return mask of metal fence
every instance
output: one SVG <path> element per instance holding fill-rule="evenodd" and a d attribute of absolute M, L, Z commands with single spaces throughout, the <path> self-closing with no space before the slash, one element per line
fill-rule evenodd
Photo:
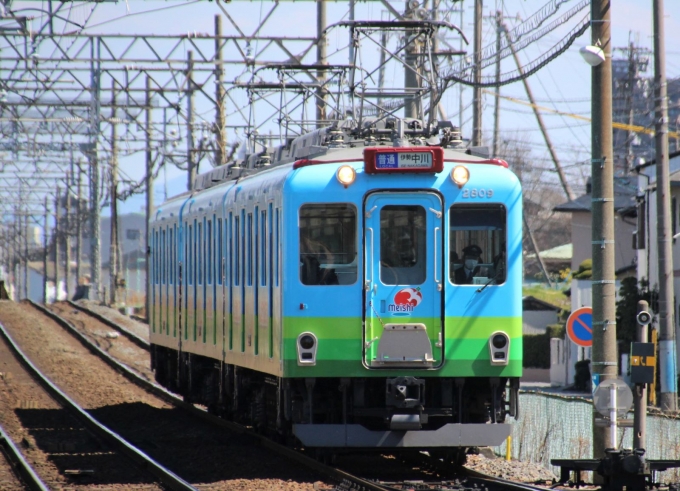
<path fill-rule="evenodd" d="M 513 459 L 540 464 L 559 475 L 559 468 L 550 465 L 550 460 L 558 458 L 568 459 L 583 458 L 592 458 L 592 444 L 593 406 L 590 400 L 580 397 L 572 397 L 524 390 L 520 395 L 520 417 L 516 420 L 508 419 L 513 425 L 511 450 Z M 646 437 L 646 457 L 650 459 L 680 459 L 680 420 L 676 417 L 668 417 L 648 414 Z M 619 448 L 632 448 L 633 428 L 619 428 Z M 680 469 L 672 469 L 664 472 L 657 476 L 660 482 L 680 482 Z M 498 455 L 506 455 L 506 443 L 494 449 Z M 633 419 L 633 414 L 629 413 L 627 417 Z"/>

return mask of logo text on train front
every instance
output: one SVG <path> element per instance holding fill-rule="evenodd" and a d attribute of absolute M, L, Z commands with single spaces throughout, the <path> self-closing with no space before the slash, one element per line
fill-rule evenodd
<path fill-rule="evenodd" d="M 422 301 L 423 297 L 420 288 L 413 288 L 409 287 L 401 290 L 394 295 L 393 302 L 388 305 L 388 312 L 408 313 L 412 312 Z"/>

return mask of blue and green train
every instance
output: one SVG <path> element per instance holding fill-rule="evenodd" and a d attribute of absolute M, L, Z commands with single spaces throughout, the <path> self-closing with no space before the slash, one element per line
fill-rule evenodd
<path fill-rule="evenodd" d="M 517 416 L 519 379 L 522 373 L 521 277 L 522 273 L 522 198 L 520 182 L 503 160 L 480 157 L 461 146 L 449 124 L 423 130 L 421 122 L 387 120 L 366 124 L 338 123 L 291 140 L 287 145 L 259 152 L 199 176 L 193 190 L 169 200 L 154 211 L 150 232 L 150 318 L 151 363 L 159 383 L 214 412 L 307 447 L 455 450 L 502 443 L 511 431 L 505 416 Z"/>

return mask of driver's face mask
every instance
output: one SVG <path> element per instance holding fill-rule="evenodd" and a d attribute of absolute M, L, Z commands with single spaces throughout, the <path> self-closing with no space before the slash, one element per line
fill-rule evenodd
<path fill-rule="evenodd" d="M 475 259 L 466 259 L 465 261 L 465 265 L 466 269 L 471 270 L 475 268 L 478 263 L 479 262 Z"/>

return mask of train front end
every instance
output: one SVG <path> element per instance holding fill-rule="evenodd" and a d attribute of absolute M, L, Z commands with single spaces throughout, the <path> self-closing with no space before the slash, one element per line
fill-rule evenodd
<path fill-rule="evenodd" d="M 478 158 L 460 151 L 435 147 L 387 147 L 346 148 L 309 160 L 298 160 L 283 189 L 285 220 L 292 225 L 284 239 L 283 371 L 291 401 L 286 401 L 295 436 L 307 447 L 321 447 L 445 449 L 500 445 L 511 432 L 505 417 L 517 415 L 517 396 L 522 367 L 521 277 L 522 273 L 522 202 L 520 182 L 503 161 Z"/>

